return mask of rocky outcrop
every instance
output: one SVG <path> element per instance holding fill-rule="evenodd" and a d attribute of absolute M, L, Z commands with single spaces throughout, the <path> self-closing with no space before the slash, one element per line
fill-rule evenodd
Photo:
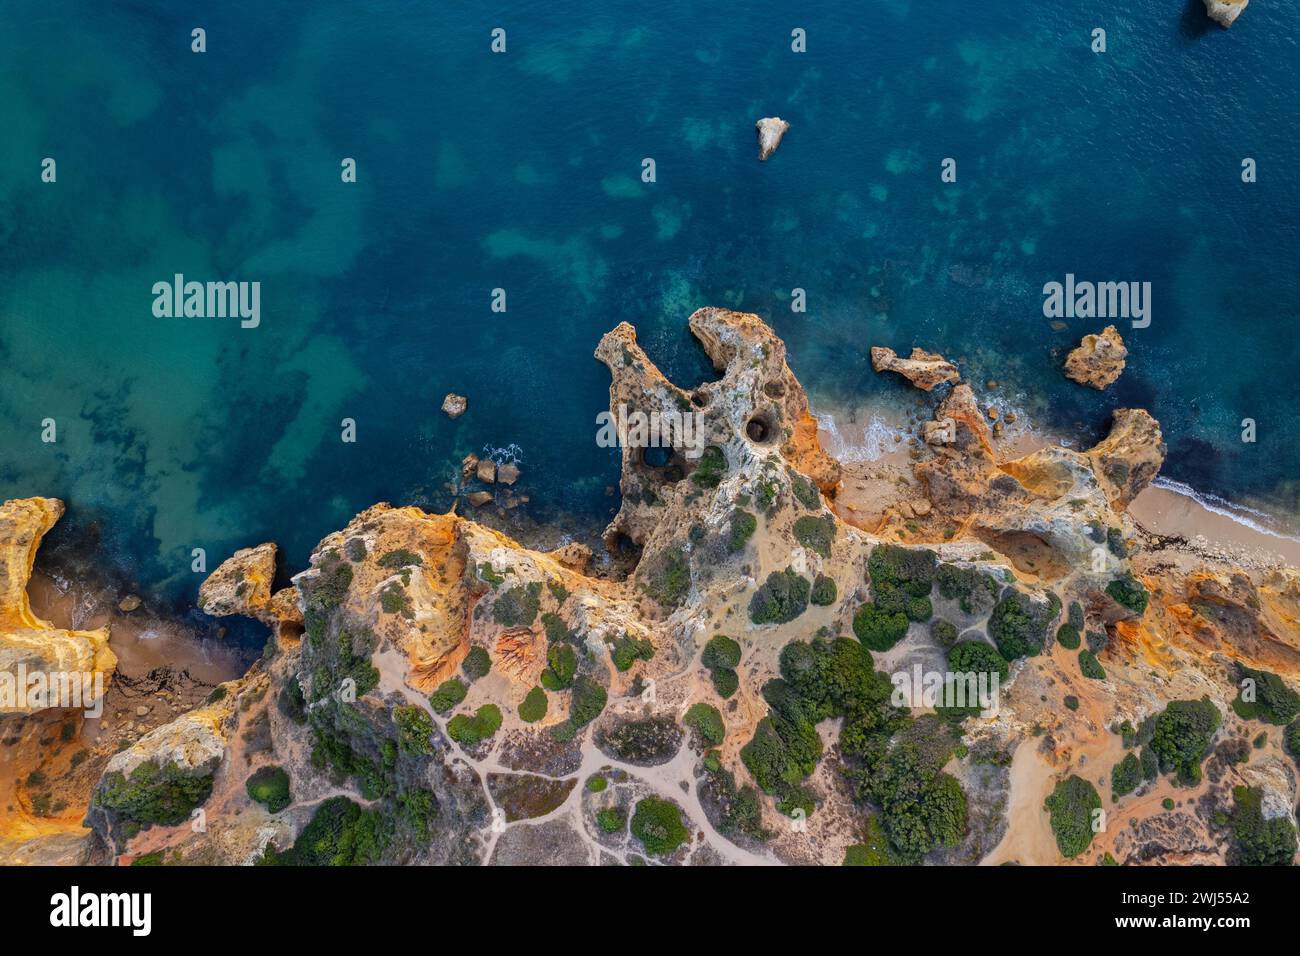
<path fill-rule="evenodd" d="M 1181 600 L 1171 605 L 1168 611 L 1178 628 L 1196 644 L 1214 652 L 1222 652 L 1256 667 L 1292 674 L 1300 672 L 1300 631 L 1278 603 L 1276 589 L 1258 587 L 1244 571 L 1201 568 L 1187 575 L 1182 582 Z M 1279 576 L 1276 572 L 1271 580 L 1276 582 Z"/>
<path fill-rule="evenodd" d="M 303 618 L 294 589 L 286 588 L 272 594 L 272 586 L 276 568 L 277 546 L 269 542 L 250 548 L 241 549 L 220 565 L 200 586 L 197 605 L 206 613 L 213 616 L 243 615 L 262 621 L 278 633 L 295 637 L 303 625 Z"/>
<path fill-rule="evenodd" d="M 1224 28 L 1230 27 L 1246 8 L 1250 0 L 1203 0 L 1208 16 Z"/>
<path fill-rule="evenodd" d="M 1102 391 L 1115 382 L 1123 372 L 1126 364 L 1127 349 L 1116 327 L 1112 325 L 1105 328 L 1102 333 L 1085 335 L 1079 346 L 1072 350 L 1067 358 L 1064 368 L 1065 375 L 1072 380 Z"/>
<path fill-rule="evenodd" d="M 1106 438 L 1086 452 L 1096 474 L 1115 511 L 1123 510 L 1155 478 L 1163 464 L 1167 451 L 1159 424 L 1149 413 L 1141 409 L 1116 409 L 1112 414 L 1111 428 Z"/>
<path fill-rule="evenodd" d="M 89 709 L 94 705 L 116 669 L 117 658 L 109 646 L 109 627 L 88 630 L 59 629 L 33 615 L 26 590 L 42 539 L 64 513 L 63 502 L 50 498 L 11 499 L 0 506 L 0 674 L 8 675 L 7 692 L 0 692 L 0 713 L 30 713 L 48 706 L 75 706 Z M 50 691 L 56 686 L 77 685 L 76 699 L 60 700 L 61 693 Z"/>
<path fill-rule="evenodd" d="M 789 123 L 777 117 L 759 119 L 756 124 L 756 129 L 759 145 L 759 161 L 766 161 L 778 148 L 784 136 L 790 127 Z"/>
<path fill-rule="evenodd" d="M 875 346 L 871 348 L 871 360 L 875 372 L 891 371 L 901 375 L 918 388 L 929 391 L 941 384 L 959 382 L 960 375 L 956 366 L 937 353 L 930 353 L 914 347 L 909 358 L 900 358 L 891 348 Z"/>
<path fill-rule="evenodd" d="M 448 393 L 444 398 L 440 409 L 451 418 L 455 419 L 466 413 L 468 406 L 468 401 L 466 397 L 452 393 Z"/>

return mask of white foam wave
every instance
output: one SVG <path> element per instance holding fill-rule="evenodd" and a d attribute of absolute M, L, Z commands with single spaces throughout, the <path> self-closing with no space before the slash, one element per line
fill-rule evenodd
<path fill-rule="evenodd" d="M 895 436 L 906 437 L 906 430 L 890 423 L 878 415 L 873 415 L 866 425 L 858 423 L 840 428 L 833 416 L 826 414 L 815 414 L 819 429 L 830 437 L 823 445 L 831 456 L 842 462 L 876 461 L 900 447 L 901 442 L 894 441 Z M 857 432 L 860 428 L 862 434 L 859 441 Z"/>
<path fill-rule="evenodd" d="M 1151 484 L 1155 486 L 1193 500 L 1207 511 L 1227 518 L 1247 528 L 1266 535 L 1288 541 L 1300 542 L 1300 538 L 1278 532 L 1255 519 L 1274 520 L 1265 512 L 1232 502 L 1211 493 L 1198 491 L 1185 483 L 1163 477 L 1156 477 Z"/>

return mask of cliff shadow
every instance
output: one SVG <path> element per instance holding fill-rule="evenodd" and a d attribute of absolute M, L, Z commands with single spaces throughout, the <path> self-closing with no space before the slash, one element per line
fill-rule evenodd
<path fill-rule="evenodd" d="M 1186 0 L 1179 22 L 1179 34 L 1185 41 L 1192 42 L 1199 40 L 1215 25 L 1210 19 L 1206 11 L 1203 0 Z"/>

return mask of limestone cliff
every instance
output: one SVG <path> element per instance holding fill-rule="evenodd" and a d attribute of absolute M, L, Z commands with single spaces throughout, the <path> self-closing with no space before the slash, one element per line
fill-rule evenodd
<path fill-rule="evenodd" d="M 40 675 L 42 687 L 62 678 L 75 679 L 82 689 L 78 705 L 89 710 L 98 698 L 93 677 L 98 674 L 101 686 L 106 686 L 116 667 L 117 657 L 110 648 L 108 627 L 87 631 L 59 629 L 33 615 L 26 590 L 42 538 L 65 512 L 63 502 L 49 497 L 8 500 L 0 508 L 0 672 L 10 675 L 16 692 L 11 700 L 0 694 L 0 713 L 26 713 L 59 704 L 57 696 L 30 696 L 24 687 L 16 686 L 20 676 L 30 678 Z"/>

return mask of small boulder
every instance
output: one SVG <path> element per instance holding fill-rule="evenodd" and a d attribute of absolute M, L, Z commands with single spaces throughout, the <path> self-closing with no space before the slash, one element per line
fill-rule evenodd
<path fill-rule="evenodd" d="M 1065 375 L 1074 381 L 1102 391 L 1120 377 L 1126 365 L 1127 347 L 1114 325 L 1105 328 L 1102 333 L 1085 335 L 1079 346 L 1068 355 L 1064 368 Z"/>
<path fill-rule="evenodd" d="M 1246 8 L 1250 0 L 1203 0 L 1208 16 L 1224 28 L 1230 27 Z"/>
<path fill-rule="evenodd" d="M 490 459 L 485 459 L 479 461 L 476 467 L 476 473 L 478 480 L 484 483 L 494 483 L 496 479 L 496 473 L 497 469 L 496 462 Z"/>
<path fill-rule="evenodd" d="M 757 120 L 756 127 L 759 145 L 759 161 L 766 161 L 778 148 L 785 134 L 790 127 L 789 123 L 777 117 L 770 117 Z"/>
<path fill-rule="evenodd" d="M 118 605 L 119 610 L 124 613 L 129 613 L 137 609 L 142 605 L 142 599 L 135 595 L 128 595 L 121 600 Z"/>
<path fill-rule="evenodd" d="M 496 479 L 499 483 L 507 485 L 513 485 L 518 479 L 520 475 L 520 470 L 518 466 L 510 461 L 497 466 Z"/>
<path fill-rule="evenodd" d="M 469 502 L 475 507 L 481 507 L 493 501 L 493 495 L 485 491 L 475 491 L 468 495 Z"/>
<path fill-rule="evenodd" d="M 467 412 L 468 402 L 466 397 L 452 393 L 448 393 L 445 397 L 442 404 L 441 410 L 451 418 L 455 419 Z"/>
<path fill-rule="evenodd" d="M 479 459 L 475 454 L 470 453 L 463 459 L 461 472 L 462 482 L 469 482 L 475 475 L 479 465 Z"/>

